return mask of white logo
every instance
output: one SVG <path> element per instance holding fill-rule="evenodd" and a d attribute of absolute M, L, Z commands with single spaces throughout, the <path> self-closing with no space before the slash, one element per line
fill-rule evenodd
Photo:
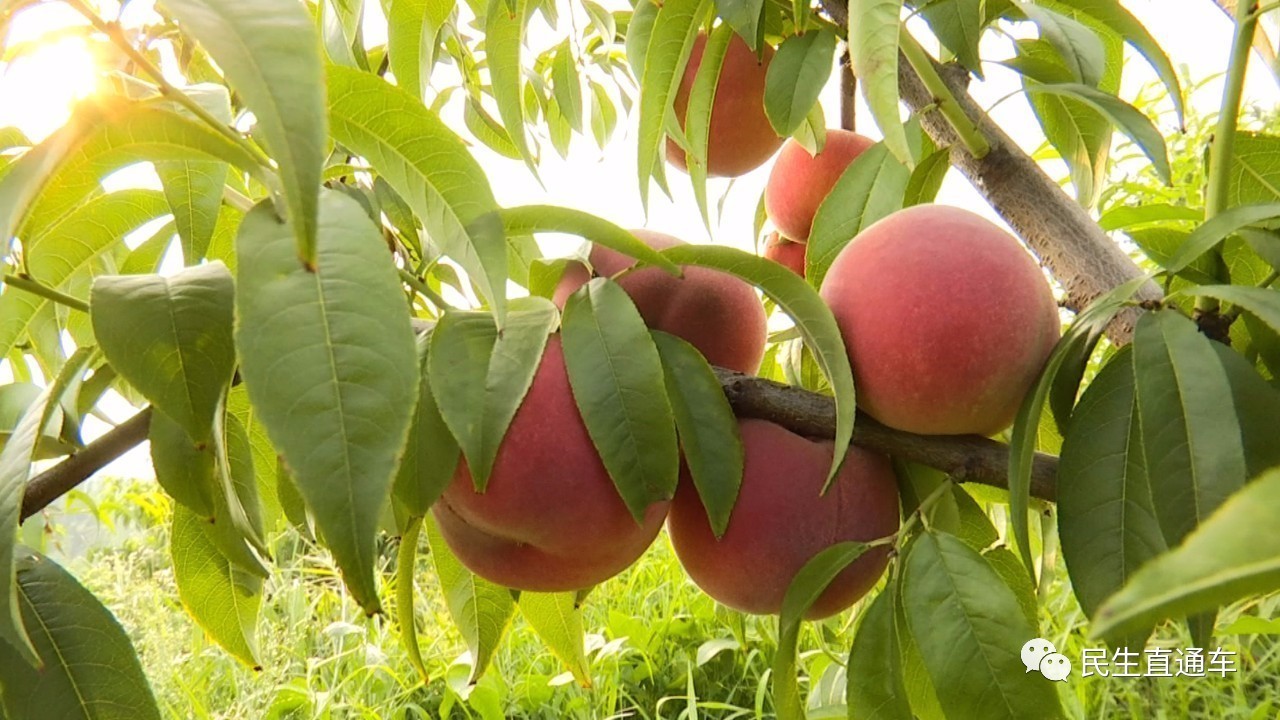
<path fill-rule="evenodd" d="M 1044 677 L 1052 681 L 1064 681 L 1070 675 L 1071 669 L 1070 660 L 1058 652 L 1055 646 L 1050 642 L 1041 638 L 1035 638 L 1024 644 L 1021 650 L 1021 659 L 1028 673 L 1034 671 L 1040 672 Z"/>

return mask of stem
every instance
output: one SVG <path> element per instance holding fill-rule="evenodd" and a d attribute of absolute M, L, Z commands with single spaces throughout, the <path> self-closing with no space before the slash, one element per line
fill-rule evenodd
<path fill-rule="evenodd" d="M 172 99 L 195 116 L 245 150 L 264 168 L 272 169 L 271 161 L 263 151 L 231 127 L 217 118 L 189 96 L 166 79 L 162 71 L 134 46 L 124 34 L 118 23 L 106 21 L 82 0 L 65 0 L 65 2 L 87 19 L 93 27 L 107 36 L 121 51 L 156 83 L 162 96 Z"/>
<path fill-rule="evenodd" d="M 0 279 L 5 285 L 39 296 L 45 299 L 81 312 L 89 313 L 89 304 L 78 298 L 63 293 L 42 284 L 31 278 L 17 275 L 5 274 Z"/>
<path fill-rule="evenodd" d="M 235 190 L 229 186 L 224 186 L 223 191 L 223 200 L 230 206 L 247 214 L 254 207 L 255 203 L 252 199 Z"/>
<path fill-rule="evenodd" d="M 1210 220 L 1227 208 L 1229 180 L 1244 84 L 1249 58 L 1258 21 L 1257 2 L 1251 2 L 1247 7 L 1242 3 L 1237 5 L 1235 30 L 1219 119 L 1209 149 L 1209 162 L 1205 207 L 1205 221 Z M 1196 309 L 1202 311 L 1216 311 L 1219 302 L 1213 298 L 1197 298 Z M 1213 254 L 1220 259 L 1220 252 L 1215 249 Z"/>
<path fill-rule="evenodd" d="M 436 306 L 438 312 L 443 312 L 451 306 L 437 293 L 428 286 L 421 279 L 405 270 L 399 269 L 398 271 L 402 280 L 417 292 L 427 298 L 432 304 Z"/>
<path fill-rule="evenodd" d="M 856 131 L 856 101 L 857 79 L 852 70 L 852 61 L 847 48 L 840 59 L 841 93 L 840 113 L 841 119 L 840 125 L 843 130 Z"/>
<path fill-rule="evenodd" d="M 937 70 L 932 60 L 925 51 L 904 28 L 901 33 L 900 50 L 927 90 L 933 97 L 935 106 L 953 128 L 962 145 L 976 160 L 985 157 L 991 150 L 990 143 L 972 119 L 968 117 Z"/>

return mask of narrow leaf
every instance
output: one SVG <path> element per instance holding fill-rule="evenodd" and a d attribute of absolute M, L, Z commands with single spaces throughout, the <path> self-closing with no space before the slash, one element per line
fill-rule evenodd
<path fill-rule="evenodd" d="M 1116 96 L 1090 86 L 1077 83 L 1044 84 L 1032 83 L 1027 85 L 1027 90 L 1032 93 L 1058 95 L 1078 100 L 1093 108 L 1109 119 L 1116 127 L 1132 139 L 1149 159 L 1161 180 L 1167 184 L 1172 184 L 1167 146 L 1161 133 L 1146 115 Z"/>
<path fill-rule="evenodd" d="M 581 88 L 572 48 L 567 38 L 557 47 L 552 60 L 552 73 L 553 91 L 562 114 L 575 132 L 582 132 L 583 104 Z"/>
<path fill-rule="evenodd" d="M 417 634 L 416 622 L 414 578 L 416 574 L 416 562 L 420 535 L 424 521 L 423 516 L 414 516 L 409 521 L 402 535 L 397 558 L 396 583 L 396 619 L 399 629 L 401 642 L 407 653 L 410 661 L 424 683 L 430 682 L 430 677 L 423 660 Z"/>
<path fill-rule="evenodd" d="M 393 484 L 392 497 L 401 512 L 408 518 L 422 517 L 438 499 L 452 479 L 459 457 L 459 448 L 441 414 L 429 381 L 429 338 L 420 338 L 418 342 L 420 361 L 418 399 L 408 437 Z"/>
<path fill-rule="evenodd" d="M 671 499 L 677 483 L 679 456 L 672 408 L 666 394 L 661 361 L 655 345 L 638 311 L 622 288 L 607 278 L 596 278 L 568 298 L 563 315 L 563 342 L 570 385 L 584 422 L 605 466 L 634 518 L 641 523 L 651 503 Z"/>
<path fill-rule="evenodd" d="M 577 594 L 573 592 L 553 593 L 521 592 L 518 604 L 521 614 L 547 646 L 565 665 L 582 687 L 591 687 L 591 680 L 585 651 L 582 612 L 578 605 Z"/>
<path fill-rule="evenodd" d="M 894 618 L 897 590 L 893 580 L 878 594 L 863 613 L 851 646 L 847 666 L 846 700 L 851 717 L 891 720 L 911 720 L 913 716 L 905 685 L 902 663 L 902 652 Z"/>
<path fill-rule="evenodd" d="M 764 109 L 773 129 L 781 136 L 789 136 L 803 123 L 831 75 L 837 39 L 833 33 L 824 28 L 789 37 L 779 47 L 767 70 L 764 97 Z"/>
<path fill-rule="evenodd" d="M 174 217 L 175 226 L 182 241 L 184 261 L 187 266 L 198 264 L 205 255 L 216 228 L 228 171 L 225 164 L 217 161 L 179 160 L 158 162 L 155 166 Z M 214 117 L 226 124 L 233 122 L 229 91 L 221 85 L 204 84 L 185 87 L 184 92 Z M 184 114 L 184 110 L 174 107 L 175 111 Z"/>
<path fill-rule="evenodd" d="M 527 0 L 490 0 L 485 20 L 486 57 L 488 62 L 493 96 L 498 108 L 499 115 L 510 137 L 530 171 L 536 176 L 536 161 L 530 149 L 525 133 L 525 110 L 521 101 L 523 72 L 521 62 L 521 54 L 527 16 Z"/>
<path fill-rule="evenodd" d="M 501 209 L 499 213 L 505 231 L 509 236 L 548 232 L 573 234 L 636 259 L 646 264 L 658 267 L 675 276 L 680 274 L 680 268 L 661 253 L 636 238 L 633 234 L 610 222 L 589 213 L 568 208 L 546 205 L 528 205 Z"/>
<path fill-rule="evenodd" d="M 854 71 L 860 81 L 865 99 L 874 119 L 884 136 L 884 143 L 892 154 L 901 162 L 910 162 L 911 154 L 900 114 L 898 80 L 900 17 L 903 0 L 854 0 L 848 3 L 849 17 L 857 20 L 849 23 L 848 45 Z"/>
<path fill-rule="evenodd" d="M 684 461 L 708 516 L 713 533 L 718 539 L 725 533 L 742 482 L 744 459 L 737 419 L 711 366 L 692 345 L 678 337 L 658 331 L 651 331 L 662 360 L 667 391 L 674 415 Z"/>
<path fill-rule="evenodd" d="M 262 580 L 230 563 L 220 552 L 209 536 L 208 522 L 183 506 L 175 506 L 171 539 L 174 579 L 182 602 L 188 613 L 209 635 L 213 640 L 235 657 L 251 667 L 257 667 L 256 623 L 261 602 Z"/>
<path fill-rule="evenodd" d="M 300 256 L 308 259 L 314 254 L 317 230 L 318 194 L 328 135 L 324 105 L 325 87 L 320 44 L 316 29 L 304 6 L 293 0 L 163 0 L 163 7 L 177 19 L 183 30 L 195 38 L 222 70 L 230 84 L 257 119 L 255 133 L 261 136 L 278 164 L 290 220 Z"/>
<path fill-rule="evenodd" d="M 809 248 L 806 254 L 806 277 L 814 287 L 820 286 L 829 267 L 839 253 L 858 233 L 878 220 L 902 208 L 911 172 L 894 157 L 883 143 L 877 143 L 857 157 L 843 172 L 817 210 L 808 241 Z"/>
<path fill-rule="evenodd" d="M 711 116 L 720 75 L 733 33 L 732 26 L 723 24 L 714 29 L 708 37 L 688 99 L 684 128 L 689 147 L 686 156 L 686 163 L 697 204 L 705 226 L 710 228 L 710 219 L 706 192 Z"/>
<path fill-rule="evenodd" d="M 834 316 L 812 286 L 788 269 L 770 260 L 724 246 L 698 245 L 684 245 L 665 250 L 663 254 L 670 260 L 681 265 L 696 265 L 726 272 L 756 286 L 791 317 L 834 392 L 837 417 L 832 466 L 828 475 L 828 488 L 843 462 L 851 441 L 856 410 L 852 371 L 845 346 Z"/>
<path fill-rule="evenodd" d="M 1042 37 L 1053 45 L 1075 79 L 1086 86 L 1097 87 L 1105 71 L 1105 51 L 1101 39 L 1090 28 L 1076 20 L 1040 5 L 1018 2 L 1017 6 L 1039 27 Z"/>

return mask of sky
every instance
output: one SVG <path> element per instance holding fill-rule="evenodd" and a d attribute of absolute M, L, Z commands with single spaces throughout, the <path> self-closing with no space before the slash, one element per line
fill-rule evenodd
<path fill-rule="evenodd" d="M 498 201 L 505 206 L 538 203 L 558 204 L 591 212 L 626 227 L 647 227 L 695 242 L 718 242 L 750 250 L 755 240 L 752 233 L 756 204 L 768 175 L 769 164 L 735 181 L 711 180 L 708 189 L 712 207 L 725 195 L 723 211 L 710 236 L 702 223 L 686 176 L 675 170 L 668 173 L 672 198 L 651 191 L 647 213 L 638 200 L 634 116 L 621 118 L 612 143 L 602 152 L 590 137 L 574 137 L 568 160 L 563 160 L 545 142 L 540 185 L 519 162 L 498 156 L 478 144 L 472 150 L 488 174 Z M 34 139 L 41 139 L 65 121 L 75 101 L 92 93 L 98 81 L 93 58 L 78 34 L 65 28 L 83 25 L 81 17 L 65 6 L 51 2 L 23 12 L 10 28 L 9 44 L 46 39 L 44 46 L 8 64 L 0 57 L 0 127 L 16 125 Z M 1232 22 L 1208 0 L 1124 0 L 1123 4 L 1146 25 L 1178 67 L 1185 67 L 1193 82 L 1213 77 L 1225 68 L 1232 35 Z M 986 81 L 973 83 L 971 94 L 1024 149 L 1033 153 L 1043 141 L 1015 73 L 989 62 Z M 995 219 L 995 213 L 962 177 L 952 170 L 937 201 L 962 207 Z M 1276 80 L 1254 57 L 1246 83 L 1246 102 L 1273 107 L 1280 99 Z M 1145 62 L 1129 48 L 1121 97 L 1133 97 L 1139 89 L 1157 78 Z M 107 468 L 105 472 L 145 477 L 152 474 L 144 445 Z M 1221 103 L 1221 80 L 1208 83 L 1187 100 L 1202 113 L 1215 112 Z M 386 39 L 378 2 L 367 1 L 366 40 L 371 47 Z M 155 186 L 154 174 L 142 167 L 113 176 L 108 187 Z M 1012 40 L 988 32 L 981 49 L 984 60 L 1012 57 Z M 128 26 L 150 21 L 154 0 L 133 0 L 121 20 Z M 839 82 L 831 82 L 821 97 L 829 124 L 839 117 Z M 557 30 L 535 23 L 530 40 L 538 48 L 558 41 Z M 552 238 L 542 240 L 550 254 L 569 254 L 579 241 Z M 880 136 L 859 98 L 858 131 L 876 139 Z M 110 417 L 121 421 L 133 411 L 119 399 L 105 408 Z M 456 102 L 443 113 L 453 127 L 462 127 L 460 109 Z M 86 440 L 106 430 L 107 424 L 94 420 L 85 425 Z M 1158 122 L 1162 133 L 1175 132 L 1172 112 L 1164 112 Z M 1024 26 L 1012 30 L 1019 37 L 1034 36 L 1034 30 Z M 627 6 L 622 0 L 602 1 L 610 10 Z M 1049 171 L 1066 174 L 1058 162 Z M 447 68 L 436 72 L 446 81 Z M 109 1 L 100 4 L 114 13 Z"/>

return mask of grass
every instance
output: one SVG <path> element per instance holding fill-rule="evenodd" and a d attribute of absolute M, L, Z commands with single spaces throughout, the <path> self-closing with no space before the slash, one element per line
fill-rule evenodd
<path fill-rule="evenodd" d="M 467 671 L 465 645 L 450 621 L 427 558 L 421 558 L 417 603 L 422 650 L 434 682 L 423 686 L 412 669 L 391 621 L 385 617 L 365 618 L 343 590 L 326 555 L 291 532 L 279 533 L 271 540 L 276 570 L 267 584 L 259 628 L 261 671 L 245 667 L 207 640 L 179 604 L 167 553 L 168 502 L 151 484 L 111 481 L 97 488 L 87 521 L 84 505 L 52 515 L 42 543 L 108 605 L 132 637 L 166 718 L 189 720 L 213 719 L 320 720 L 445 718 L 642 719 L 763 718 L 774 716 L 768 696 L 769 664 L 777 638 L 774 619 L 747 617 L 721 609 L 686 579 L 664 537 L 634 567 L 592 592 L 584 608 L 593 686 L 579 688 L 523 621 L 516 618 L 491 670 L 472 689 L 463 687 Z M 1280 645 L 1275 635 L 1237 636 L 1219 633 L 1214 643 L 1238 651 L 1239 672 L 1223 677 L 1161 679 L 1079 678 L 1057 686 L 1070 718 L 1263 718 L 1275 716 L 1280 690 Z M 809 680 L 810 718 L 845 717 L 843 665 L 854 625 L 854 612 L 805 628 L 801 661 Z M 1040 623 L 1048 638 L 1074 662 L 1086 646 L 1087 623 L 1072 596 L 1063 571 L 1057 567 L 1042 586 Z M 1269 618 L 1280 614 L 1280 597 L 1270 597 L 1223 611 L 1220 630 L 1245 614 Z M 1171 649 L 1191 646 L 1191 640 L 1169 625 L 1153 641 Z M 388 537 L 382 549 L 383 561 L 393 568 L 397 541 Z"/>

